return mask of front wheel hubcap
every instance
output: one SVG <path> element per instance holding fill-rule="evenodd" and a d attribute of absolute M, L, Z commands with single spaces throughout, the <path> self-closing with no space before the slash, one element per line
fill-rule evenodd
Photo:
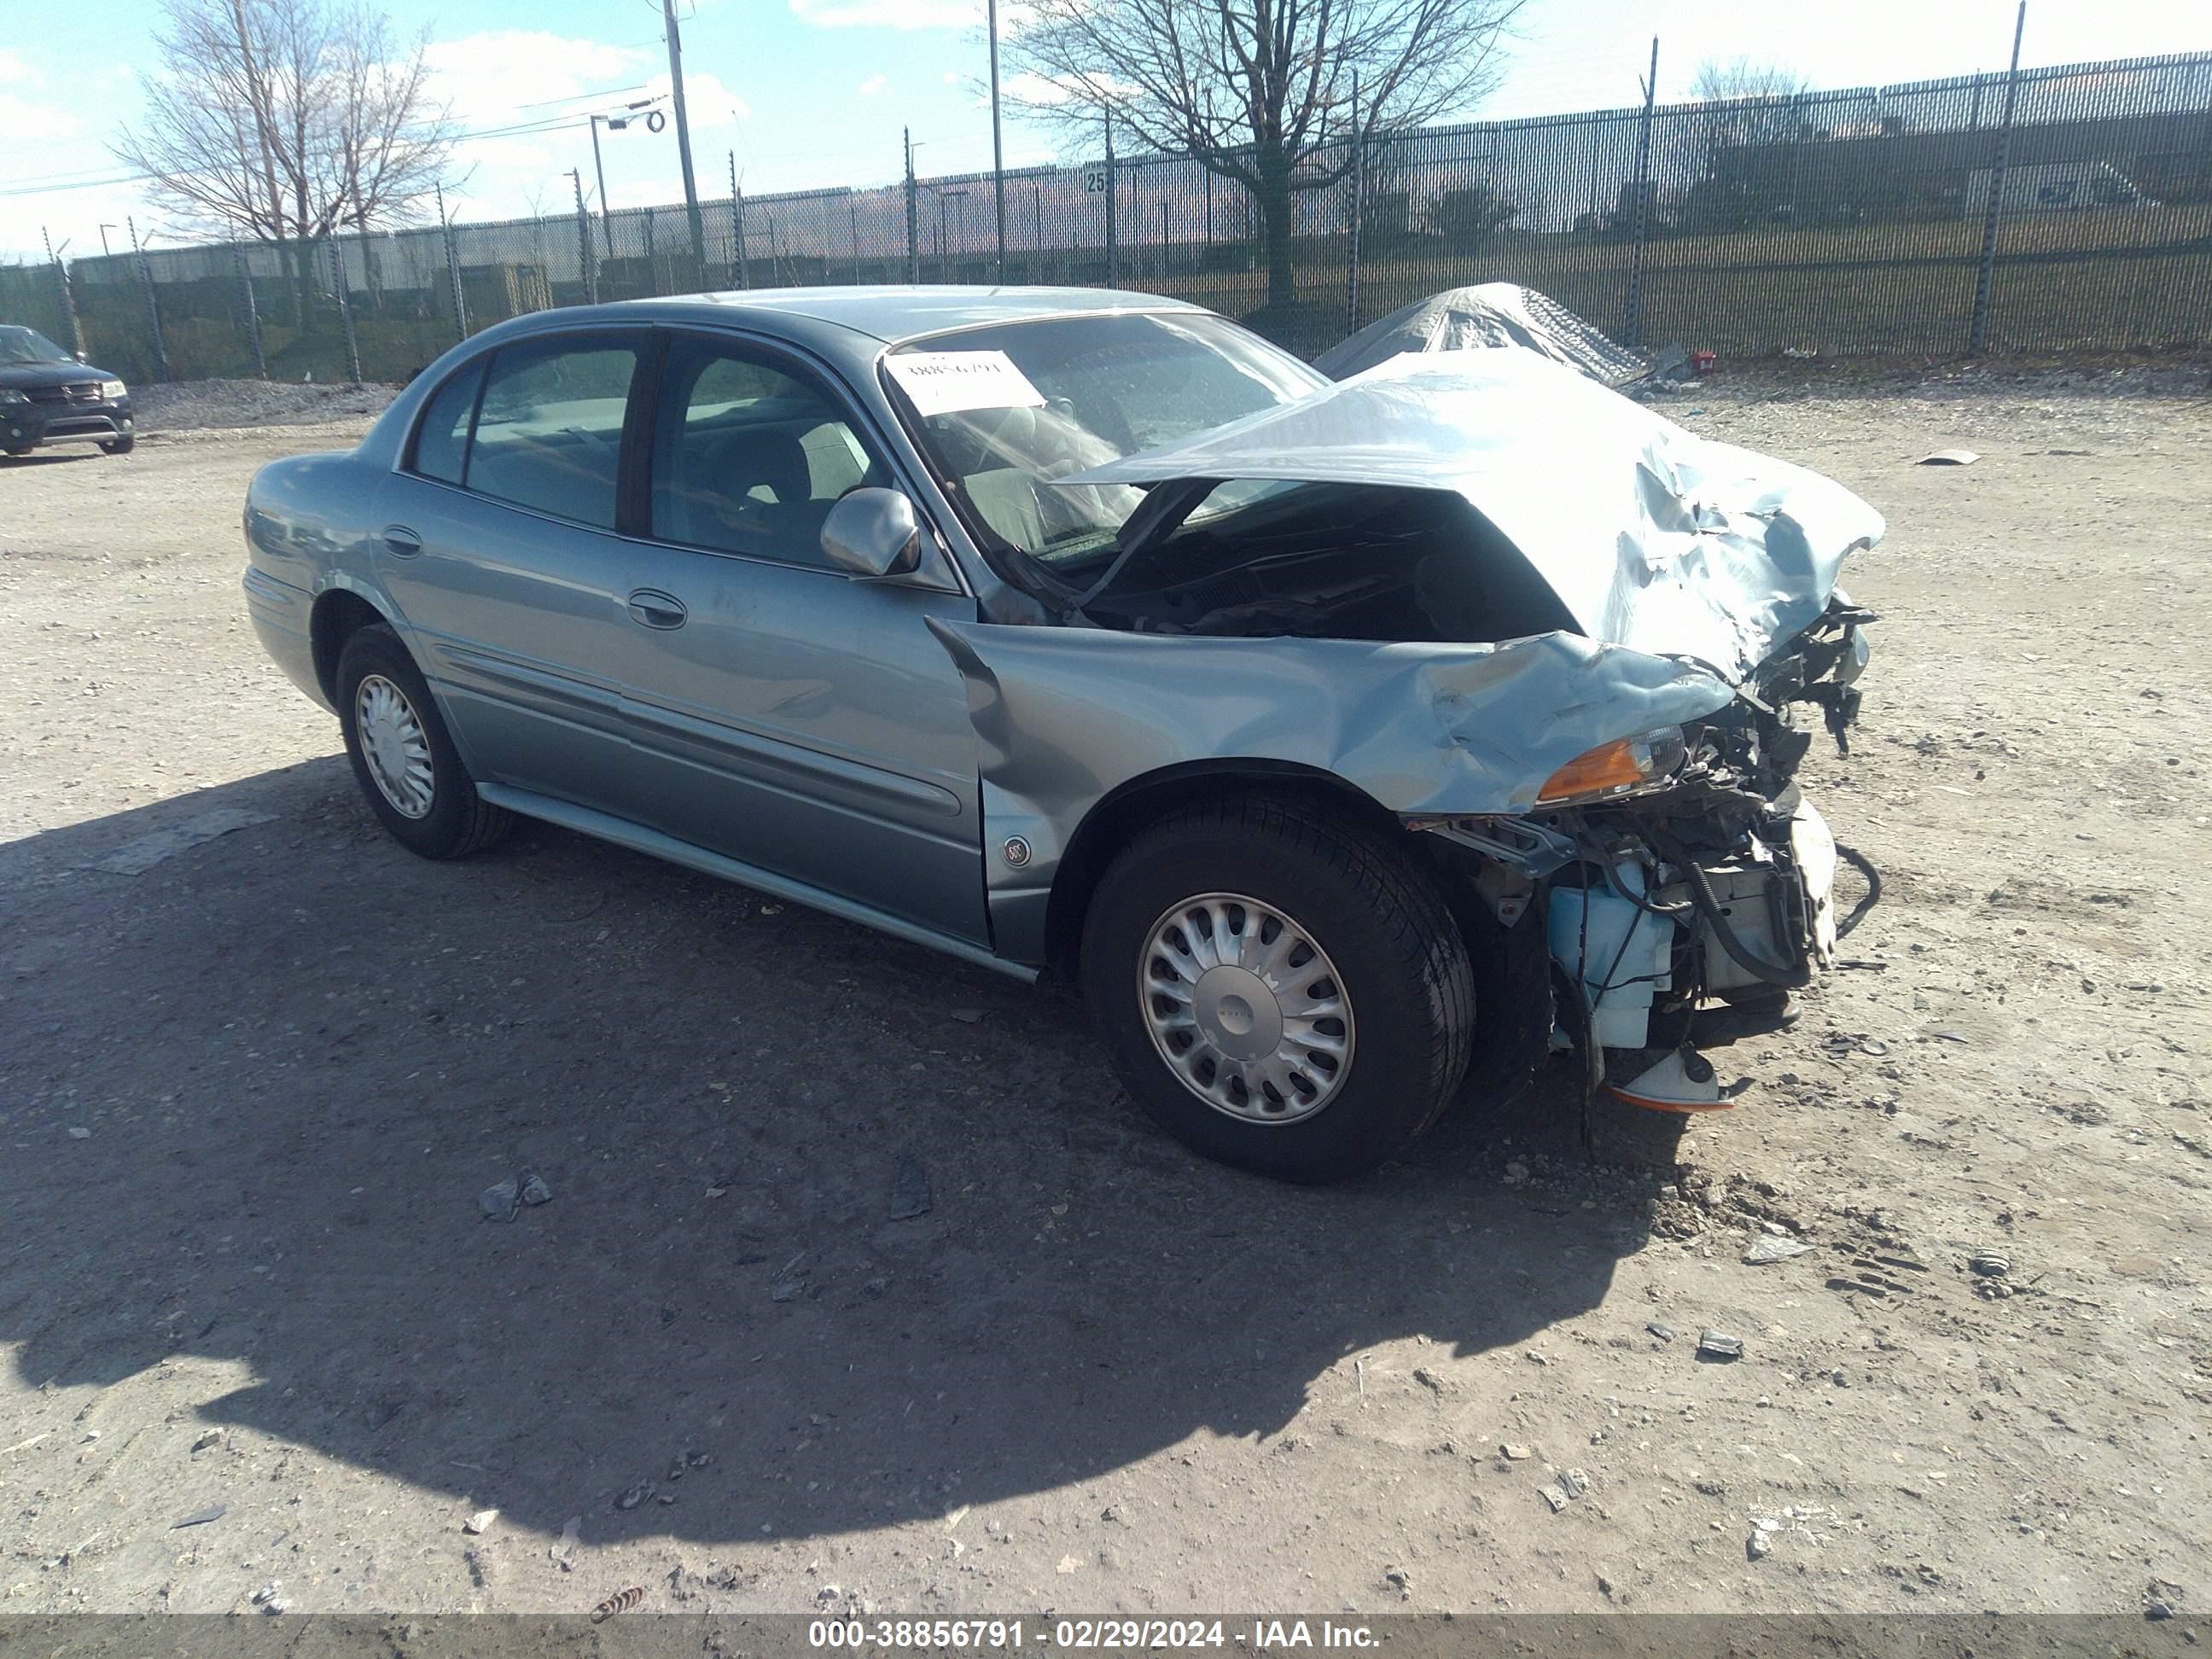
<path fill-rule="evenodd" d="M 402 690 L 386 677 L 371 673 L 357 685 L 354 704 L 355 722 L 367 769 L 380 793 L 394 810 L 412 821 L 428 816 L 434 799 L 434 775 L 429 746 L 421 720 Z"/>
<path fill-rule="evenodd" d="M 1147 936 L 1139 974 L 1140 1007 L 1157 1052 L 1182 1084 L 1212 1108 L 1245 1121 L 1278 1125 L 1310 1117 L 1332 1102 L 1349 1074 L 1356 1033 L 1351 1006 L 1333 963 L 1307 929 L 1281 910 L 1246 896 L 1212 892 L 1183 901 L 1163 914 Z"/>

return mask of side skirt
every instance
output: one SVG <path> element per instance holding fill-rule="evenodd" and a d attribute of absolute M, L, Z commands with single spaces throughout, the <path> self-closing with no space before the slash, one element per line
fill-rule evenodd
<path fill-rule="evenodd" d="M 495 784 L 478 783 L 479 796 L 491 804 L 839 917 L 1030 983 L 1039 979 L 1038 969 L 999 957 L 983 946 L 713 852 L 620 817 L 537 793 Z"/>

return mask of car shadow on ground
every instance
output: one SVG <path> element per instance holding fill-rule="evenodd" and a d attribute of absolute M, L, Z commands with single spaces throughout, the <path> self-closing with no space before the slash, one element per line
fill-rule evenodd
<path fill-rule="evenodd" d="M 20 455 L 0 453 L 0 471 L 57 465 L 79 461 L 104 459 L 102 453 L 94 448 L 88 447 L 81 450 L 24 453 Z"/>
<path fill-rule="evenodd" d="M 26 1384 L 112 1385 L 179 1355 L 244 1362 L 253 1380 L 199 1407 L 201 1414 L 434 1491 L 492 1496 L 512 1521 L 554 1529 L 581 1510 L 599 1539 L 665 1531 L 700 1540 L 816 1534 L 882 1524 L 1102 1474 L 1200 1432 L 1278 1440 L 1322 1391 L 1347 1389 L 1355 1351 L 1419 1334 L 1459 1358 L 1522 1342 L 1604 1297 L 1618 1260 L 1646 1244 L 1648 1205 L 1547 1209 L 1500 1184 L 1498 1168 L 1533 1139 L 1571 1146 L 1576 1105 L 1556 1079 L 1491 1121 L 1463 1110 L 1407 1160 L 1347 1188 L 1297 1190 L 1196 1160 L 1146 1126 L 1112 1085 L 1076 1001 L 561 831 L 528 827 L 489 856 L 448 866 L 415 860 L 376 830 L 339 759 L 323 759 L 0 847 L 0 975 L 12 1037 L 0 1058 L 0 1193 L 12 1249 L 0 1267 L 0 1332 Z M 552 1194 L 505 1223 L 479 1216 L 479 1191 L 526 1165 Z M 902 1164 L 927 1176 L 927 1213 L 889 1218 Z M 267 817 L 194 846 L 145 838 Z M 670 1480 L 682 1453 L 713 1458 Z"/>

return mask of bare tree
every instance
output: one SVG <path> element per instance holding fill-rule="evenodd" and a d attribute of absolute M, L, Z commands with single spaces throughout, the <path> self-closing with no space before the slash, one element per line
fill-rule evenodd
<path fill-rule="evenodd" d="M 110 147 L 118 158 L 149 179 L 152 192 L 185 226 L 283 245 L 303 304 L 307 264 L 299 246 L 348 223 L 359 230 L 403 219 L 433 185 L 455 138 L 450 115 L 430 98 L 423 34 L 395 47 L 386 19 L 356 4 L 333 5 L 329 0 L 167 0 L 165 27 L 155 37 L 163 72 L 145 80 L 145 114 L 140 127 L 123 130 Z"/>
<path fill-rule="evenodd" d="M 1287 304 L 1292 295 L 1291 237 L 1295 195 L 1336 185 L 1353 166 L 1353 140 L 1416 127 L 1468 108 L 1498 83 L 1499 36 L 1523 0 L 1026 0 L 1027 21 L 1008 41 L 1007 56 L 1032 90 L 1013 100 L 1043 119 L 1094 131 L 1106 114 L 1137 145 L 1195 161 L 1212 173 L 1244 185 L 1258 204 L 1267 258 L 1269 305 Z"/>
<path fill-rule="evenodd" d="M 1684 192 L 1676 216 L 1686 228 L 1696 231 L 1743 230 L 1773 215 L 1794 212 L 1791 193 L 1792 170 L 1781 159 L 1802 136 L 1802 100 L 1810 83 L 1789 69 L 1741 58 L 1701 62 L 1692 82 L 1692 95 L 1700 106 L 1693 129 L 1700 161 L 1699 178 Z"/>
<path fill-rule="evenodd" d="M 1700 64 L 1692 85 L 1692 100 L 1712 107 L 1704 112 L 1703 137 L 1708 158 L 1719 149 L 1734 145 L 1784 143 L 1797 137 L 1799 99 L 1810 89 L 1809 81 L 1792 70 L 1740 57 L 1730 60 L 1706 59 Z"/>

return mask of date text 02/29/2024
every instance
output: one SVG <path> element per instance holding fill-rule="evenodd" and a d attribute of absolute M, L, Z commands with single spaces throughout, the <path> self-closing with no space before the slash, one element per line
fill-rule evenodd
<path fill-rule="evenodd" d="M 1374 1633 L 1365 1625 L 1300 1619 L 1254 1619 L 1245 1627 L 1223 1620 L 1056 1619 L 1048 1623 L 1013 1618 L 909 1620 L 835 1619 L 810 1621 L 807 1644 L 814 1649 L 1018 1650 L 1026 1647 L 1073 1650 L 1177 1650 L 1225 1648 L 1231 1641 L 1257 1651 L 1307 1649 L 1367 1649 L 1377 1644 Z"/>

